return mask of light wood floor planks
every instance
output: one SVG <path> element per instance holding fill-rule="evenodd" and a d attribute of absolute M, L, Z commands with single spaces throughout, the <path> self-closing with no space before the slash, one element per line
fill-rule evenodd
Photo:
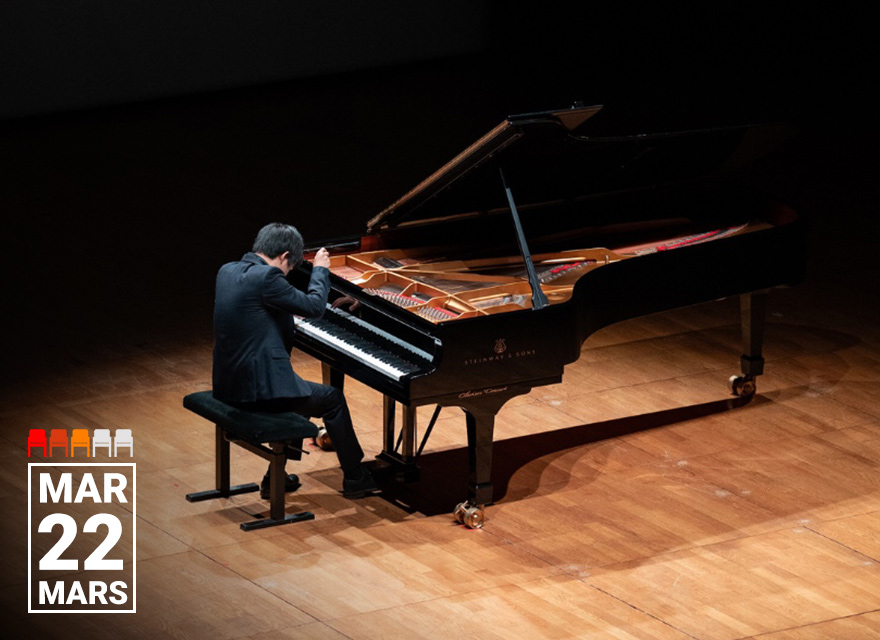
<path fill-rule="evenodd" d="M 342 499 L 334 455 L 316 450 L 295 466 L 304 486 L 288 498 L 288 510 L 311 509 L 318 517 L 312 522 L 245 533 L 237 525 L 268 510 L 253 494 L 215 502 L 187 503 L 184 494 L 211 486 L 213 470 L 212 427 L 180 406 L 183 394 L 210 386 L 210 338 L 196 334 L 172 340 L 78 352 L 75 376 L 64 370 L 7 388 L 0 398 L 0 493 L 1 519 L 0 597 L 6 637 L 81 638 L 252 638 L 393 639 L 464 637 L 499 638 L 624 638 L 805 640 L 880 638 L 880 340 L 875 326 L 842 312 L 812 313 L 829 290 L 809 285 L 772 294 L 766 349 L 767 373 L 759 380 L 759 395 L 746 406 L 727 397 L 725 378 L 737 369 L 736 302 L 722 301 L 608 327 L 586 343 L 581 359 L 567 370 L 564 383 L 516 399 L 501 411 L 497 426 L 496 479 L 505 496 L 487 510 L 486 528 L 475 532 L 454 524 L 449 511 L 465 490 L 464 422 L 459 411 L 444 410 L 425 453 L 423 482 L 396 490 L 393 501 L 379 496 L 355 502 Z M 26 615 L 26 433 L 31 427 L 132 428 L 138 477 L 137 613 L 133 615 Z M 346 388 L 365 450 L 380 450 L 380 396 L 353 382 Z M 234 447 L 233 482 L 257 481 L 264 471 L 263 460 Z M 319 378 L 319 363 L 295 353 L 295 365 L 306 375 Z M 431 411 L 427 407 L 419 413 L 424 426 Z"/>

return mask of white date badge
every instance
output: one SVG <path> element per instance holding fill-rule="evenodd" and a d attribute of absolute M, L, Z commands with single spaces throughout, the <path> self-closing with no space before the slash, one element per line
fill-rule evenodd
<path fill-rule="evenodd" d="M 29 463 L 28 487 L 29 613 L 135 613 L 135 552 L 136 544 L 135 463 Z"/>

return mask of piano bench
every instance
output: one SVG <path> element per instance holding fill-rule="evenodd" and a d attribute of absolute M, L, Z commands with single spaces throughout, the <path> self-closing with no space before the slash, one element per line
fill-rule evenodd
<path fill-rule="evenodd" d="M 185 395 L 182 406 L 215 424 L 215 489 L 187 494 L 186 499 L 191 502 L 227 497 L 259 490 L 259 485 L 252 483 L 230 487 L 230 441 L 270 462 L 270 517 L 240 524 L 244 531 L 314 519 L 314 513 L 307 512 L 285 515 L 285 464 L 288 459 L 299 460 L 303 451 L 302 440 L 318 436 L 318 427 L 301 415 L 294 413 L 267 413 L 247 411 L 228 405 L 214 398 L 211 390 Z"/>

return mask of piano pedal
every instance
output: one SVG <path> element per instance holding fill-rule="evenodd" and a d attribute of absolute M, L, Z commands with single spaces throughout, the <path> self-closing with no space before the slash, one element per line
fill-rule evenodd
<path fill-rule="evenodd" d="M 323 427 L 319 429 L 318 435 L 313 438 L 314 444 L 324 451 L 333 451 L 334 447 L 332 442 L 326 429 Z"/>
<path fill-rule="evenodd" d="M 468 500 L 457 505 L 454 510 L 453 514 L 457 521 L 467 527 L 472 529 L 477 528 L 482 528 L 485 519 L 484 510 L 481 506 L 471 504 Z"/>
<path fill-rule="evenodd" d="M 734 375 L 728 379 L 728 387 L 733 395 L 747 398 L 753 396 L 756 392 L 756 381 L 754 377 L 749 375 L 740 376 Z"/>

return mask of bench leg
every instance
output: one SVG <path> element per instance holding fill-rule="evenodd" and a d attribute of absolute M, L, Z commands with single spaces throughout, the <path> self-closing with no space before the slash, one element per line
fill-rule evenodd
<path fill-rule="evenodd" d="M 270 466 L 270 517 L 240 524 L 241 529 L 246 531 L 314 519 L 314 514 L 308 511 L 300 513 L 285 515 L 285 470 L 288 446 L 285 442 L 271 443 Z M 230 486 L 230 444 L 221 428 L 215 425 L 215 479 L 216 489 L 187 494 L 186 499 L 191 502 L 220 498 L 226 498 L 236 495 L 260 490 L 259 484 L 251 483 L 234 486 Z M 243 442 L 237 442 L 243 447 L 266 458 L 266 453 L 261 453 L 258 448 Z"/>
<path fill-rule="evenodd" d="M 272 454 L 270 460 L 270 515 L 269 519 L 261 519 L 240 524 L 242 530 L 247 531 L 314 519 L 314 514 L 308 511 L 289 515 L 285 515 L 285 484 L 286 478 L 285 467 L 287 459 L 286 452 L 286 446 L 283 442 L 271 443 Z"/>
<path fill-rule="evenodd" d="M 223 498 L 259 490 L 259 486 L 254 483 L 249 483 L 230 487 L 230 445 L 221 428 L 215 425 L 215 483 L 216 489 L 187 494 L 186 499 L 190 502 L 196 502 L 210 499 Z"/>
<path fill-rule="evenodd" d="M 286 456 L 284 452 L 284 445 L 281 443 L 271 443 L 272 456 L 270 460 L 270 519 L 277 520 L 284 518 L 285 506 L 285 474 Z"/>

